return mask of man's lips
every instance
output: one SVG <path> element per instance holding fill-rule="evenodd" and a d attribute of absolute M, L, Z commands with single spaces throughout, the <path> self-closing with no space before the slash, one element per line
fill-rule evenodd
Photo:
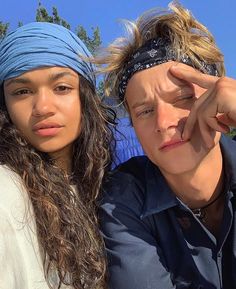
<path fill-rule="evenodd" d="M 182 139 L 178 140 L 173 140 L 162 143 L 160 147 L 159 146 L 159 150 L 165 151 L 163 150 L 169 150 L 177 147 L 186 143 L 188 141 L 181 140 Z"/>
<path fill-rule="evenodd" d="M 33 126 L 33 130 L 35 134 L 42 136 L 53 136 L 57 134 L 60 130 L 62 127 L 63 126 L 57 123 L 47 122 L 49 123 L 37 123 L 37 124 Z"/>

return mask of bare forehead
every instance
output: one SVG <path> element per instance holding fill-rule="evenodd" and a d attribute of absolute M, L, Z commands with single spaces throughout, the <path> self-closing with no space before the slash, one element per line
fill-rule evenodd
<path fill-rule="evenodd" d="M 185 81 L 179 79 L 173 76 L 168 69 L 176 63 L 172 61 L 170 62 L 164 63 L 145 70 L 143 70 L 134 74 L 128 83 L 126 91 L 126 96 L 127 98 L 130 94 L 133 95 L 133 93 L 138 94 L 150 94 L 154 93 L 161 94 L 171 92 L 182 89 L 185 87 L 190 87 L 191 85 Z"/>

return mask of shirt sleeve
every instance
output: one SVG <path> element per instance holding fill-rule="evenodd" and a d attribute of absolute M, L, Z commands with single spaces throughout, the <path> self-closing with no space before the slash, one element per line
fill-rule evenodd
<path fill-rule="evenodd" d="M 101 218 L 101 230 L 105 241 L 108 258 L 109 274 L 109 289 L 172 289 L 176 288 L 172 283 L 169 272 L 166 268 L 162 252 L 152 232 L 151 225 L 146 221 L 140 219 L 140 212 L 143 206 L 143 201 L 138 187 L 130 180 L 126 182 L 123 178 L 119 178 L 119 185 L 110 187 L 107 192 L 100 210 Z"/>

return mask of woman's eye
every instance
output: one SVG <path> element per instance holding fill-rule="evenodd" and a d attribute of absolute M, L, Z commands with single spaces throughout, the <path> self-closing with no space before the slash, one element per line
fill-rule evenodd
<path fill-rule="evenodd" d="M 17 96 L 18 95 L 25 95 L 30 93 L 32 92 L 28 89 L 20 89 L 18 90 L 13 92 L 12 94 Z"/>
<path fill-rule="evenodd" d="M 64 85 L 59 85 L 61 86 L 57 86 L 55 90 L 58 92 L 69 92 L 73 89 L 71 87 Z"/>

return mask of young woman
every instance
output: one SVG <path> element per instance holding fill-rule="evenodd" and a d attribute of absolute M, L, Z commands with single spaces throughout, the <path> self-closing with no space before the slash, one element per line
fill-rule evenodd
<path fill-rule="evenodd" d="M 106 63 L 107 83 L 113 90 L 112 95 L 119 95 L 120 101 L 125 103 L 138 137 L 147 156 L 133 158 L 116 169 L 112 178 L 107 184 L 101 207 L 102 220 L 101 225 L 106 244 L 110 270 L 109 289 L 116 289 L 225 289 L 236 288 L 236 148 L 235 142 L 220 134 L 229 131 L 229 126 L 236 126 L 236 80 L 224 77 L 223 57 L 208 30 L 192 16 L 190 12 L 175 2 L 166 12 L 155 9 L 144 14 L 134 23 L 129 24 L 130 37 L 121 38 L 108 47 L 108 56 L 97 61 Z"/>
<path fill-rule="evenodd" d="M 105 261 L 102 242 L 98 230 L 95 203 L 104 174 L 110 163 L 110 144 L 112 136 L 109 126 L 112 122 L 113 114 L 102 105 L 96 93 L 92 66 L 84 61 L 82 57 L 90 57 L 88 50 L 77 36 L 62 26 L 48 23 L 31 23 L 19 28 L 5 37 L 0 46 L 0 81 L 1 85 L 0 138 L 0 173 L 1 191 L 0 214 L 0 288 L 38 289 L 49 288 L 105 288 Z"/>

